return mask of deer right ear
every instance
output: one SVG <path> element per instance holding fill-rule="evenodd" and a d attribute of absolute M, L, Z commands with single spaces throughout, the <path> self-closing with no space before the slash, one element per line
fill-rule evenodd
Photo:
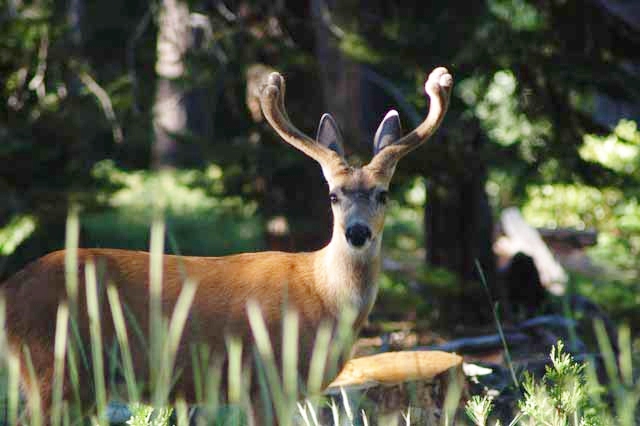
<path fill-rule="evenodd" d="M 391 145 L 402 136 L 402 132 L 401 125 L 398 113 L 396 110 L 390 110 L 386 115 L 379 126 L 374 137 L 373 143 L 374 147 L 374 155 L 378 154 L 383 149 L 387 146 Z"/>
<path fill-rule="evenodd" d="M 342 136 L 338 127 L 335 121 L 331 115 L 325 112 L 321 118 L 318 128 L 316 139 L 318 143 L 336 152 L 342 157 L 344 157 L 344 150 L 342 140 Z"/>

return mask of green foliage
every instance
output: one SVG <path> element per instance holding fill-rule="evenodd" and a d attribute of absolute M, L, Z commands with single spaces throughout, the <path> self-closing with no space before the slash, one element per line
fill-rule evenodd
<path fill-rule="evenodd" d="M 149 223 L 157 212 L 165 211 L 173 243 L 178 244 L 169 248 L 191 254 L 218 255 L 256 249 L 262 246 L 262 221 L 256 211 L 257 207 L 254 202 L 245 202 L 242 197 L 225 195 L 224 175 L 219 166 L 211 165 L 203 170 L 184 169 L 155 172 L 139 170 L 135 171 L 125 171 L 116 167 L 112 161 L 102 161 L 94 169 L 94 175 L 104 189 L 97 194 L 98 201 L 108 208 L 85 213 L 82 218 L 83 231 L 87 240 L 96 244 L 118 247 L 143 249 L 147 247 Z"/>
<path fill-rule="evenodd" d="M 587 229 L 594 229 L 598 231 L 597 245 L 588 251 L 595 262 L 605 268 L 610 278 L 626 281 L 634 280 L 639 276 L 640 270 L 639 256 L 640 252 L 640 206 L 638 198 L 632 194 L 627 195 L 619 188 L 599 188 L 579 184 L 565 185 L 552 185 L 530 186 L 528 190 L 528 199 L 523 208 L 523 213 L 526 219 L 535 226 L 550 227 L 567 227 L 580 230 Z"/>
<path fill-rule="evenodd" d="M 164 211 L 175 214 L 184 214 L 216 210 L 236 214 L 240 219 L 254 216 L 257 205 L 253 202 L 244 202 L 240 196 L 226 196 L 223 170 L 213 163 L 203 170 L 185 169 L 154 171 L 144 170 L 126 171 L 115 166 L 113 161 L 105 160 L 96 164 L 93 173 L 101 188 L 109 188 L 97 194 L 98 201 L 114 208 L 126 208 L 141 214 L 152 214 L 156 211 Z"/>
<path fill-rule="evenodd" d="M 600 271 L 593 271 L 589 277 L 584 273 L 573 274 L 574 289 L 601 305 L 616 318 L 635 322 L 640 318 L 637 314 L 640 268 L 640 183 L 637 169 L 640 159 L 640 133 L 635 122 L 623 119 L 611 134 L 604 136 L 586 135 L 579 153 L 584 159 L 627 177 L 627 186 L 596 186 L 579 183 L 565 184 L 535 184 L 527 186 L 526 201 L 522 208 L 525 219 L 534 226 L 553 228 L 593 229 L 598 231 L 597 245 L 588 249 L 588 254 Z"/>
<path fill-rule="evenodd" d="M 525 159 L 531 159 L 531 147 L 540 146 L 550 137 L 551 125 L 548 120 L 534 120 L 522 110 L 518 97 L 518 82 L 515 75 L 509 70 L 500 70 L 493 75 L 486 86 L 480 78 L 474 76 L 461 81 L 457 86 L 457 91 L 464 102 L 473 109 L 477 117 L 491 140 L 505 146 L 520 144 Z"/>
<path fill-rule="evenodd" d="M 640 162 L 640 132 L 637 127 L 637 123 L 630 120 L 621 120 L 610 135 L 600 136 L 588 134 L 584 136 L 583 144 L 579 151 L 582 158 L 588 161 L 599 163 L 603 166 L 616 172 L 628 175 L 637 175 Z"/>
<path fill-rule="evenodd" d="M 383 56 L 369 45 L 360 35 L 353 33 L 346 33 L 343 37 L 340 43 L 340 48 L 346 55 L 359 62 L 375 64 L 383 61 Z"/>
<path fill-rule="evenodd" d="M 130 406 L 130 408 L 132 414 L 130 419 L 127 421 L 127 425 L 132 426 L 169 426 L 173 409 L 169 408 L 162 408 L 158 410 L 155 410 L 150 406 L 142 404 L 134 404 Z"/>
<path fill-rule="evenodd" d="M 0 230 L 0 256 L 10 256 L 20 244 L 31 235 L 36 228 L 37 223 L 34 217 L 29 215 L 24 215 L 20 216 L 15 216 L 5 225 Z"/>
<path fill-rule="evenodd" d="M 401 253 L 405 258 L 407 253 L 412 253 L 424 246 L 424 228 L 423 223 L 424 207 L 426 200 L 426 189 L 424 179 L 420 178 L 415 178 L 397 190 L 389 203 L 385 220 L 384 243 L 385 249 L 393 254 L 397 252 Z"/>
<path fill-rule="evenodd" d="M 527 190 L 527 200 L 522 210 L 525 217 L 533 226 L 555 228 L 571 227 L 579 230 L 592 229 L 606 230 L 615 228 L 616 218 L 616 211 L 623 199 L 623 195 L 617 188 L 599 188 L 578 184 L 547 184 L 545 185 L 530 185 Z"/>
<path fill-rule="evenodd" d="M 539 381 L 526 372 L 523 384 L 524 393 L 518 404 L 520 411 L 509 424 L 514 425 L 519 423 L 527 425 L 564 426 L 586 426 L 607 425 L 611 424 L 608 411 L 597 398 L 593 398 L 600 390 L 597 384 L 587 380 L 585 373 L 586 364 L 577 363 L 570 354 L 565 352 L 563 343 L 559 341 L 556 346 L 552 347 L 550 357 L 552 364 L 547 366 L 544 375 Z M 490 397 L 473 396 L 467 403 L 465 408 L 468 416 L 477 426 L 485 426 L 490 415 L 493 405 Z"/>
<path fill-rule="evenodd" d="M 586 403 L 585 382 L 582 371 L 584 366 L 574 362 L 570 354 L 563 352 L 564 348 L 562 342 L 558 342 L 557 346 L 552 347 L 550 358 L 553 366 L 547 366 L 545 374 L 540 382 L 536 382 L 532 376 L 527 375 L 523 385 L 525 393 L 524 398 L 519 405 L 525 416 L 539 423 L 556 426 L 567 425 L 571 418 L 578 418 Z"/>
<path fill-rule="evenodd" d="M 573 291 L 586 297 L 598 304 L 607 314 L 617 321 L 622 322 L 628 322 L 634 324 L 640 323 L 640 311 L 637 309 L 640 304 L 640 287 L 636 281 L 628 278 L 621 274 L 613 271 L 602 274 L 602 276 L 585 276 L 584 274 L 572 273 L 571 278 L 572 287 Z M 617 255 L 609 251 L 606 256 Z M 625 256 L 625 253 L 619 253 L 620 256 Z"/>
<path fill-rule="evenodd" d="M 381 273 L 379 279 L 379 295 L 377 301 L 376 312 L 385 312 L 386 315 L 391 315 L 398 312 L 405 312 L 417 309 L 424 309 L 425 302 L 410 289 L 406 280 L 391 274 L 385 273 Z"/>
<path fill-rule="evenodd" d="M 490 12 L 509 25 L 516 31 L 537 31 L 544 30 L 547 22 L 542 15 L 539 9 L 532 4 L 525 0 L 490 0 L 488 4 Z"/>
<path fill-rule="evenodd" d="M 491 399 L 487 397 L 483 397 L 478 395 L 473 395 L 469 400 L 465 406 L 465 411 L 467 415 L 473 422 L 477 426 L 485 426 L 493 405 Z"/>
<path fill-rule="evenodd" d="M 640 203 L 639 195 L 640 182 L 633 180 L 634 185 L 629 185 L 623 188 L 610 186 L 599 187 L 583 184 L 556 184 L 530 185 L 527 189 L 527 201 L 523 207 L 523 213 L 526 219 L 535 226 L 550 227 L 569 227 L 577 229 L 596 229 L 599 233 L 597 245 L 589 251 L 590 255 L 605 268 L 610 277 L 626 281 L 636 280 L 640 272 Z M 637 174 L 636 167 L 640 159 L 640 133 L 635 122 L 622 120 L 610 135 L 602 137 L 591 135 L 585 135 L 580 152 L 584 159 L 635 179 Z"/>

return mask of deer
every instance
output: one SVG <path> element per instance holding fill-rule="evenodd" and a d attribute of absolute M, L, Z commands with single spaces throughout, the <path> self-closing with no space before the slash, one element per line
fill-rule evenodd
<path fill-rule="evenodd" d="M 313 335 L 323 321 L 336 322 L 345 306 L 353 308 L 356 314 L 351 328 L 356 335 L 367 319 L 377 295 L 377 280 L 381 266 L 381 245 L 389 186 L 399 160 L 425 142 L 438 129 L 447 111 L 453 80 L 446 68 L 438 67 L 429 74 L 424 86 L 431 103 L 426 117 L 415 129 L 403 136 L 398 112 L 394 110 L 388 112 L 378 127 L 373 140 L 374 157 L 363 167 L 350 166 L 346 159 L 341 132 L 330 114 L 322 115 L 315 140 L 293 126 L 285 107 L 285 79 L 276 72 L 269 74 L 259 94 L 261 108 L 268 123 L 283 140 L 319 163 L 328 186 L 333 222 L 332 238 L 326 246 L 314 252 L 286 252 L 268 251 L 216 257 L 201 257 L 162 255 L 162 307 L 168 313 L 175 305 L 187 277 L 198 284 L 174 364 L 183 371 L 174 384 L 171 394 L 180 395 L 188 402 L 194 401 L 193 365 L 188 345 L 203 341 L 216 354 L 225 353 L 225 336 L 237 336 L 248 348 L 253 343 L 252 331 L 247 316 L 247 304 L 253 300 L 259 306 L 273 342 L 279 341 L 284 304 L 298 313 L 301 337 Z M 9 350 L 20 359 L 20 378 L 26 397 L 37 397 L 46 414 L 52 402 L 52 390 L 56 312 L 59 304 L 69 300 L 65 284 L 65 250 L 47 254 L 29 264 L 2 284 L 0 290 L 6 302 L 6 331 Z M 151 256 L 149 252 L 114 249 L 77 249 L 78 269 L 78 334 L 83 342 L 89 342 L 89 330 L 86 312 L 84 267 L 89 261 L 100 267 L 102 280 L 115 286 L 123 304 L 139 323 L 140 330 L 149 330 L 149 268 Z M 103 341 L 116 339 L 109 303 L 101 303 L 100 308 Z M 132 358 L 137 378 L 148 379 L 149 370 L 145 350 L 134 348 Z M 314 340 L 301 338 L 299 346 L 300 370 L 307 368 Z M 91 374 L 80 370 L 78 380 L 82 386 L 90 386 Z M 71 398 L 68 376 L 63 384 L 63 398 Z M 276 357 L 281 357 L 279 345 L 273 344 Z M 30 361 L 25 359 L 24 346 L 29 349 Z"/>

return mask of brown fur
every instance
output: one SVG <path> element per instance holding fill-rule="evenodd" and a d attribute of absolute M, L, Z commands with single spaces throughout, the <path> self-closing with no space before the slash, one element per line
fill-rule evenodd
<path fill-rule="evenodd" d="M 260 305 L 279 360 L 281 318 L 284 304 L 295 308 L 300 313 L 300 374 L 306 375 L 317 327 L 325 319 L 335 321 L 348 294 L 327 289 L 317 283 L 326 275 L 322 269 L 327 249 L 311 253 L 260 252 L 223 257 L 194 257 L 164 256 L 162 305 L 165 315 L 170 315 L 187 276 L 197 282 L 196 296 L 182 339 L 176 362 L 176 370 L 182 373 L 174 388 L 174 396 L 180 395 L 190 402 L 195 402 L 192 359 L 192 345 L 203 343 L 220 356 L 224 356 L 225 335 L 237 335 L 243 339 L 247 358 L 250 362 L 251 335 L 246 316 L 246 301 L 253 299 Z M 37 378 L 42 407 L 47 411 L 51 403 L 56 312 L 60 302 L 66 300 L 64 264 L 65 251 L 58 251 L 45 256 L 30 264 L 3 284 L 2 289 L 7 302 L 7 330 L 11 349 L 21 358 L 23 384 L 28 395 L 32 389 L 22 348 L 28 347 Z M 90 258 L 97 267 L 100 286 L 102 336 L 106 351 L 110 342 L 116 341 L 110 308 L 104 293 L 106 283 L 114 283 L 126 311 L 133 313 L 138 327 L 146 332 L 149 326 L 149 253 L 104 249 L 79 249 L 79 293 L 78 297 L 79 329 L 85 348 L 89 352 L 89 335 L 84 278 L 84 265 Z M 135 336 L 129 324 L 129 334 L 137 379 L 144 383 L 148 378 L 149 363 L 147 350 Z M 81 389 L 90 390 L 91 369 L 80 368 Z M 363 274 L 372 279 L 364 264 L 349 272 L 358 282 Z M 64 386 L 64 399 L 72 398 L 68 377 Z M 86 401 L 80 401 L 87 406 L 93 402 L 93 392 L 83 392 Z M 370 305 L 358 317 L 357 329 L 366 318 Z M 349 279 L 344 282 L 344 289 L 350 289 Z M 363 291 L 355 285 L 354 292 Z"/>

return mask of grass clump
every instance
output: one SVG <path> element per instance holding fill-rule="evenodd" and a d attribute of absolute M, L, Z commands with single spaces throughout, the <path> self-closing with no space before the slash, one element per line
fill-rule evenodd
<path fill-rule="evenodd" d="M 544 376 L 538 380 L 526 372 L 522 383 L 523 395 L 518 404 L 519 411 L 510 422 L 508 426 L 513 426 L 517 424 L 529 426 L 582 426 L 633 425 L 639 394 L 639 387 L 628 382 L 626 387 L 617 386 L 619 374 L 624 373 L 615 367 L 607 370 L 610 386 L 606 389 L 598 383 L 594 363 L 578 363 L 570 354 L 565 351 L 563 342 L 559 341 L 551 350 L 550 356 L 551 364 L 546 367 Z M 466 403 L 465 410 L 468 417 L 476 426 L 488 426 L 494 403 L 490 396 L 474 396 Z M 613 356 L 603 349 L 603 357 L 607 358 Z M 617 364 L 615 358 L 609 361 L 605 360 L 605 364 Z M 500 425 L 501 421 L 495 420 L 491 425 Z"/>
<path fill-rule="evenodd" d="M 170 424 L 173 409 L 168 407 L 162 408 L 155 410 L 152 406 L 137 403 L 130 406 L 131 414 L 131 418 L 125 423 L 129 426 L 166 426 Z"/>
<path fill-rule="evenodd" d="M 590 409 L 593 402 L 589 400 L 586 390 L 586 381 L 583 371 L 586 364 L 580 364 L 574 361 L 572 356 L 564 351 L 564 344 L 560 340 L 556 346 L 552 347 L 550 356 L 552 364 L 546 367 L 546 371 L 541 381 L 537 381 L 528 373 L 523 384 L 525 394 L 519 405 L 520 409 L 523 414 L 524 424 L 538 424 L 554 426 L 571 425 L 594 425 L 603 424 L 594 411 Z"/>

